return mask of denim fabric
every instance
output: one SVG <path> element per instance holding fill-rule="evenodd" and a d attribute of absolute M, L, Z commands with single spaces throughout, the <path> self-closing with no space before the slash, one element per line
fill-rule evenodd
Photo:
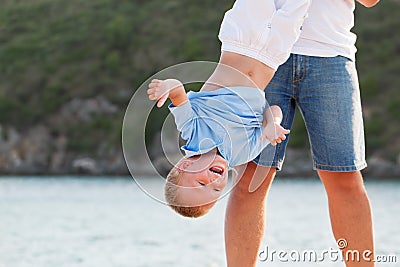
<path fill-rule="evenodd" d="M 277 105 L 282 109 L 283 115 L 282 126 L 287 129 L 291 128 L 295 112 L 295 106 L 299 108 L 307 129 L 311 148 L 314 169 L 332 171 L 352 171 L 366 168 L 363 123 L 359 87 L 357 73 L 354 62 L 347 58 L 339 56 L 335 57 L 317 57 L 292 54 L 288 60 L 278 68 L 277 72 L 265 91 L 267 100 L 269 105 Z M 280 170 L 284 161 L 285 151 L 290 135 L 288 138 L 276 147 L 276 151 L 270 146 L 266 147 L 263 151 L 254 161 L 257 165 L 274 167 Z"/>

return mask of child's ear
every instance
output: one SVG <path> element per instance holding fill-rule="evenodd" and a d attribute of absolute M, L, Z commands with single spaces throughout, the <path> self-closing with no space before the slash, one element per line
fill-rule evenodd
<path fill-rule="evenodd" d="M 182 173 L 182 172 L 186 171 L 186 169 L 190 166 L 191 162 L 188 160 L 182 160 L 176 167 L 178 171 L 178 172 Z"/>

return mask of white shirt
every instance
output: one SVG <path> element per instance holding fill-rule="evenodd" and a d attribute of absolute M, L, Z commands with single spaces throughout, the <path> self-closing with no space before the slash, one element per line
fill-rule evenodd
<path fill-rule="evenodd" d="M 299 54 L 324 57 L 343 56 L 355 60 L 356 46 L 355 48 L 356 35 L 350 31 L 354 25 L 354 18 L 355 0 L 313 0 L 308 11 L 308 17 L 305 19 L 299 39 L 293 46 L 292 53 Z"/>
<path fill-rule="evenodd" d="M 233 52 L 254 58 L 275 69 L 286 61 L 289 56 L 294 44 L 300 36 L 300 29 L 306 16 L 311 0 L 237 0 L 231 9 L 226 12 L 220 28 L 219 37 L 222 43 L 221 50 Z"/>
<path fill-rule="evenodd" d="M 286 61 L 291 53 L 324 57 L 331 57 L 339 55 L 355 60 L 355 49 L 356 34 L 351 33 L 351 29 L 354 25 L 354 16 L 355 0 L 237 0 L 231 9 L 226 12 L 220 28 L 219 37 L 222 43 L 221 50 L 233 52 L 254 58 L 275 69 Z"/>

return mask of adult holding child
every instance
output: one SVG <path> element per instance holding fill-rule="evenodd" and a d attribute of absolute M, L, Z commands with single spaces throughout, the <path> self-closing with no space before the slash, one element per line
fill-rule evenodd
<path fill-rule="evenodd" d="M 355 63 L 355 46 L 356 36 L 350 31 L 354 24 L 355 0 L 326 0 L 306 1 L 309 5 L 307 17 L 302 24 L 302 30 L 298 31 L 297 25 L 284 7 L 289 1 L 281 0 L 269 0 L 276 6 L 276 12 L 268 25 L 270 29 L 266 43 L 273 38 L 285 40 L 285 36 L 291 36 L 295 32 L 299 32 L 299 38 L 290 49 L 292 53 L 287 61 L 280 66 L 265 91 L 267 100 L 270 105 L 278 105 L 283 111 L 282 127 L 291 129 L 296 105 L 301 112 L 305 122 L 311 146 L 314 166 L 326 190 L 333 232 L 336 239 L 345 238 L 348 245 L 344 250 L 372 251 L 368 256 L 371 261 L 361 257 L 360 261 L 346 261 L 346 267 L 359 266 L 367 267 L 374 266 L 373 259 L 374 246 L 371 210 L 360 170 L 366 167 L 365 156 L 363 122 L 357 73 Z M 231 267 L 255 266 L 265 227 L 265 201 L 271 184 L 277 171 L 282 168 L 286 148 L 289 137 L 276 146 L 276 152 L 270 145 L 254 161 L 247 164 L 239 181 L 231 192 L 226 212 L 225 229 L 225 237 L 227 264 Z M 373 6 L 380 0 L 356 0 L 368 8 Z M 244 9 L 253 1 L 242 1 L 240 8 Z M 220 37 L 223 42 L 228 35 L 224 35 L 223 23 L 221 28 Z M 279 49 L 284 52 L 287 47 L 287 42 L 283 42 Z M 274 159 L 269 161 L 271 153 L 275 153 Z M 239 30 L 242 25 L 235 25 Z"/>

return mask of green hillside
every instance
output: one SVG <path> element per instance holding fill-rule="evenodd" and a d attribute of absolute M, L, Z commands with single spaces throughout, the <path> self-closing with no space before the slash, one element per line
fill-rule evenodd
<path fill-rule="evenodd" d="M 134 90 L 151 75 L 170 65 L 191 60 L 218 60 L 219 52 L 218 29 L 224 12 L 234 2 L 225 0 L 220 1 L 206 0 L 202 1 L 182 0 L 171 1 L 113 0 L 2 0 L 0 7 L 0 124 L 4 127 L 12 126 L 22 132 L 35 125 L 45 125 L 54 138 L 61 135 L 66 136 L 68 153 L 93 156 L 99 156 L 99 142 L 108 149 L 120 149 L 121 124 L 125 108 Z M 400 27 L 399 12 L 400 4 L 394 0 L 386 0 L 371 10 L 357 5 L 355 32 L 360 36 L 357 43 L 359 50 L 357 58 L 365 113 L 368 155 L 380 155 L 395 162 L 400 153 L 400 95 L 398 91 L 400 80 L 398 73 L 400 69 L 400 35 L 396 32 Z M 117 107 L 117 111 L 106 115 L 93 114 L 84 122 L 72 119 L 64 120 L 61 114 L 64 105 L 76 99 L 88 99 L 101 96 Z M 305 146 L 307 140 L 304 127 L 297 119 L 291 145 L 297 147 Z M 153 123 L 150 132 L 151 136 L 161 126 Z M 162 123 L 162 118 L 157 114 L 155 122 Z"/>

